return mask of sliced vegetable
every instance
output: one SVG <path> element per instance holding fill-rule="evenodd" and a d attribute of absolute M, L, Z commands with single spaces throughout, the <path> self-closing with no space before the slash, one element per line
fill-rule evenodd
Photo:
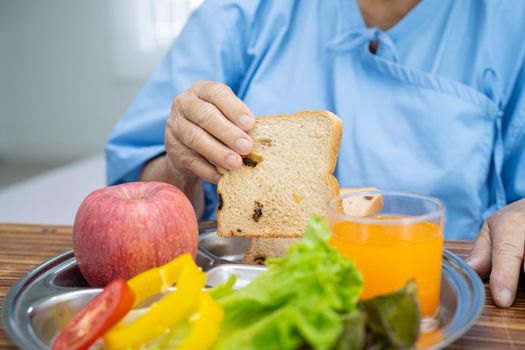
<path fill-rule="evenodd" d="M 220 323 L 223 317 L 223 310 L 216 301 L 214 301 L 210 295 L 206 293 L 200 294 L 199 307 L 195 320 L 191 320 L 193 324 L 190 332 L 177 349 L 178 350 L 204 350 L 213 345 L 218 336 Z"/>
<path fill-rule="evenodd" d="M 187 350 L 202 350 L 207 349 L 213 345 L 219 333 L 219 328 L 223 315 L 223 310 L 213 299 L 212 295 L 208 292 L 202 292 L 199 299 L 199 304 L 197 312 L 188 319 L 174 324 L 165 334 L 142 347 L 141 350 L 162 350 L 166 349 Z"/>
<path fill-rule="evenodd" d="M 176 290 L 167 294 L 159 301 L 152 305 L 147 312 L 127 325 L 119 324 L 104 335 L 104 341 L 107 349 L 122 349 L 139 346 L 161 335 L 175 323 L 185 319 L 196 312 L 199 299 L 207 277 L 195 264 L 190 255 L 182 255 L 170 263 L 155 269 L 151 272 L 147 271 L 144 276 L 138 275 L 134 281 L 130 280 L 130 286 L 136 288 L 139 298 L 144 299 L 155 294 L 156 290 L 167 289 L 166 284 L 172 280 L 177 284 Z M 167 265 L 177 267 L 172 269 L 166 269 Z M 149 286 L 143 283 L 153 283 Z M 161 275 L 158 279 L 155 274 Z"/>
<path fill-rule="evenodd" d="M 188 253 L 180 256 L 168 263 L 159 267 L 148 270 L 128 280 L 128 284 L 135 293 L 135 299 L 134 306 L 138 305 L 147 299 L 151 297 L 165 292 L 176 283 L 180 276 L 183 267 L 193 264 L 193 259 Z"/>
<path fill-rule="evenodd" d="M 168 349 L 172 350 L 174 349 L 176 350 L 178 346 L 180 346 L 184 339 L 191 331 L 191 326 L 189 320 L 183 320 L 185 321 L 178 322 L 168 329 L 167 332 L 160 337 L 155 339 L 139 348 L 142 350 L 164 350 Z"/>
<path fill-rule="evenodd" d="M 128 286 L 124 279 L 119 279 L 112 282 L 74 317 L 60 333 L 52 345 L 52 350 L 76 350 L 87 349 L 110 328 L 123 318 L 132 307 L 134 298 L 133 292 Z"/>

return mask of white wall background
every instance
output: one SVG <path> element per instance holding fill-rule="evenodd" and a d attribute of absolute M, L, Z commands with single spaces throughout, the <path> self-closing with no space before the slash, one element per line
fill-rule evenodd
<path fill-rule="evenodd" d="M 200 4 L 201 0 L 0 0 L 0 189 L 60 165 L 102 152 L 104 143 L 116 122 L 123 114 L 184 24 L 190 12 Z"/>
<path fill-rule="evenodd" d="M 2 81 L 5 80 L 3 72 L 4 66 L 2 56 L 2 49 L 0 45 L 0 152 L 7 148 L 7 139 L 6 141 L 7 136 L 5 122 L 6 124 L 6 119 L 4 111 L 5 106 L 4 97 L 5 94 L 3 90 L 3 86 Z M 2 32 L 1 19 L 0 20 L 0 33 Z M 0 7 L 1 10 L 1 4 Z"/>
<path fill-rule="evenodd" d="M 72 1 L 68 0 L 18 0 L 0 2 L 0 57 L 4 75 L 0 81 L 0 91 L 4 92 L 0 110 L 0 125 L 1 129 L 0 158 L 9 160 L 59 163 L 80 158 L 101 151 L 105 140 L 115 122 L 122 114 L 143 83 L 144 77 L 133 80 L 119 80 L 112 73 L 109 1 L 101 0 Z"/>
<path fill-rule="evenodd" d="M 59 224 L 72 224 L 76 210 L 85 196 L 92 191 L 104 185 L 104 160 L 101 154 L 104 143 L 116 122 L 124 112 L 185 22 L 191 10 L 200 4 L 202 0 L 0 0 L 0 222 Z"/>

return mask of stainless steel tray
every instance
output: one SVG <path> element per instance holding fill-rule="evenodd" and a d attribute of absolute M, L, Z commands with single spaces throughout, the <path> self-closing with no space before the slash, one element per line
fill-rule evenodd
<path fill-rule="evenodd" d="M 4 301 L 2 318 L 4 330 L 9 338 L 22 349 L 49 349 L 51 343 L 58 332 L 74 315 L 98 293 L 101 289 L 89 288 L 79 271 L 73 253 L 69 251 L 44 262 L 17 282 L 10 290 Z M 445 250 L 443 264 L 443 278 L 441 296 L 441 325 L 435 332 L 422 335 L 417 345 L 417 349 L 437 349 L 447 346 L 467 331 L 480 315 L 484 304 L 484 289 L 479 277 L 460 258 Z M 238 276 L 234 288 L 241 288 L 255 278 L 266 267 L 240 264 L 248 243 L 248 239 L 238 238 L 221 238 L 217 236 L 212 223 L 202 223 L 197 264 L 207 273 L 208 279 L 207 285 L 211 287 L 224 282 L 234 273 Z"/>

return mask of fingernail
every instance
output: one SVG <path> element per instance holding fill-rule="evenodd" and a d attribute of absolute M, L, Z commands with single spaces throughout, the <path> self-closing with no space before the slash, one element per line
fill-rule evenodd
<path fill-rule="evenodd" d="M 216 176 L 215 174 L 214 180 L 215 178 L 215 182 L 219 182 L 219 181 L 221 177 L 220 173 L 219 175 L 218 173 Z"/>
<path fill-rule="evenodd" d="M 242 129 L 251 129 L 253 126 L 255 121 L 254 118 L 248 115 L 242 115 L 239 117 L 239 121 L 238 121 Z"/>
<path fill-rule="evenodd" d="M 238 166 L 240 162 L 240 158 L 238 155 L 234 154 L 229 154 L 225 159 L 226 163 L 230 169 L 232 169 Z"/>
<path fill-rule="evenodd" d="M 502 289 L 497 290 L 496 294 L 496 298 L 498 301 L 499 306 L 504 307 L 510 307 L 512 304 L 512 294 L 509 289 L 504 288 Z"/>
<path fill-rule="evenodd" d="M 235 141 L 235 146 L 240 153 L 245 154 L 250 152 L 252 146 L 250 141 L 244 138 L 240 138 Z"/>

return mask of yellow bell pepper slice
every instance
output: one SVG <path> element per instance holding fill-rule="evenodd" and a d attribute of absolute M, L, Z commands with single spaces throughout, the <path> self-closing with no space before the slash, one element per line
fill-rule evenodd
<path fill-rule="evenodd" d="M 190 332 L 176 350 L 205 350 L 213 345 L 219 333 L 220 323 L 223 317 L 223 309 L 209 294 L 202 292 L 200 296 L 198 312 L 196 316 L 198 318 L 193 321 L 193 325 Z"/>
<path fill-rule="evenodd" d="M 103 336 L 107 349 L 121 349 L 137 347 L 148 341 L 161 335 L 168 328 L 177 322 L 186 319 L 196 311 L 199 299 L 207 277 L 195 264 L 190 255 L 188 259 L 183 255 L 173 261 L 173 266 L 179 266 L 175 261 L 180 259 L 180 272 L 175 268 L 166 271 L 160 276 L 161 281 L 169 281 L 176 276 L 177 289 L 165 296 L 159 301 L 152 305 L 146 313 L 127 325 L 120 324 L 114 327 Z M 164 289 L 165 283 L 155 285 L 150 288 L 138 282 L 151 282 L 157 280 L 155 276 L 147 271 L 145 277 L 138 277 L 130 286 L 137 288 L 137 297 L 143 300 L 148 297 L 154 295 L 154 291 Z M 157 268 L 162 270 L 163 266 Z"/>
<path fill-rule="evenodd" d="M 151 297 L 167 291 L 169 287 L 173 286 L 177 281 L 179 279 L 182 268 L 187 265 L 194 264 L 193 259 L 188 253 L 180 256 L 168 263 L 159 267 L 154 268 L 141 273 L 127 281 L 128 285 L 135 293 L 134 307 Z"/>

